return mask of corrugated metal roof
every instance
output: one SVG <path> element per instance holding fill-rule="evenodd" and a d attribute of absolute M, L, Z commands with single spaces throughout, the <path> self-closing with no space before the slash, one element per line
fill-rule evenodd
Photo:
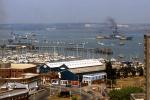
<path fill-rule="evenodd" d="M 47 67 L 48 65 L 51 69 L 52 68 L 58 67 L 64 64 L 69 68 L 78 68 L 83 67 L 94 66 L 103 65 L 103 63 L 102 63 L 97 59 L 86 59 L 82 60 L 79 60 L 71 61 L 57 62 L 51 63 L 47 63 Z"/>

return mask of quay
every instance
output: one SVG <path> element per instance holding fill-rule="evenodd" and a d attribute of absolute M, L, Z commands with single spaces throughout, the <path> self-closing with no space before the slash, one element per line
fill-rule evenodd
<path fill-rule="evenodd" d="M 112 49 L 108 48 L 76 48 L 68 47 L 64 49 L 68 50 L 73 51 L 79 50 L 77 51 L 84 51 L 84 52 L 88 51 L 96 53 L 106 54 L 110 54 L 109 55 L 113 54 L 113 53 Z"/>

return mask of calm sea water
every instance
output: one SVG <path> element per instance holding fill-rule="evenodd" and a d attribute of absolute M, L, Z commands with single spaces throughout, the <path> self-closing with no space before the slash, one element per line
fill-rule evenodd
<path fill-rule="evenodd" d="M 95 37 L 100 34 L 111 34 L 111 31 L 106 31 L 104 30 L 100 33 L 101 30 L 98 28 L 62 28 L 64 29 L 51 28 L 47 29 L 46 27 L 41 30 L 26 30 L 28 29 L 23 30 L 23 29 L 18 30 L 13 29 L 14 34 L 15 33 L 22 34 L 33 32 L 36 34 L 36 37 L 40 42 L 45 40 L 48 41 L 49 41 L 49 45 L 54 46 L 54 45 L 59 46 L 63 44 L 64 47 L 64 45 L 68 46 L 69 43 L 73 43 L 72 47 L 80 47 L 84 45 L 76 45 L 78 44 L 85 43 L 84 47 L 87 48 L 93 48 L 104 47 L 108 47 L 112 49 L 114 53 L 113 55 L 107 56 L 109 55 L 96 54 L 92 54 L 88 52 L 84 52 L 84 54 L 83 55 L 81 52 L 73 51 L 75 52 L 71 52 L 67 53 L 71 56 L 75 56 L 79 55 L 82 56 L 84 55 L 85 58 L 96 58 L 101 57 L 106 58 L 110 58 L 115 57 L 113 58 L 118 58 L 119 55 L 123 55 L 125 57 L 122 59 L 126 60 L 130 60 L 133 57 L 138 57 L 142 62 L 143 60 L 143 32 L 134 31 L 130 31 L 126 30 L 124 32 L 125 35 L 134 37 L 133 38 L 133 40 L 129 41 L 110 40 L 96 40 Z M 0 30 L 0 40 L 7 40 L 9 37 L 10 39 L 10 34 L 11 30 L 6 30 L 6 29 L 4 30 Z M 120 42 L 124 42 L 126 44 L 124 45 L 119 45 Z"/>

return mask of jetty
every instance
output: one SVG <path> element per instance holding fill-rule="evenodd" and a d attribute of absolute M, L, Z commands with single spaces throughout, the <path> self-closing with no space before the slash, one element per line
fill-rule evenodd
<path fill-rule="evenodd" d="M 112 49 L 110 48 L 76 48 L 72 47 L 69 47 L 65 48 L 66 50 L 77 51 L 77 50 L 80 51 L 87 52 L 87 51 L 95 53 L 105 54 L 112 55 L 113 53 Z"/>

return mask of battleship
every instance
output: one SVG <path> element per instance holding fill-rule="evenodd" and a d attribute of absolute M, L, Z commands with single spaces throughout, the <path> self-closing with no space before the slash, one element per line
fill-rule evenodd
<path fill-rule="evenodd" d="M 116 22 L 115 23 L 114 19 L 110 18 L 109 21 L 111 25 L 112 33 L 112 34 L 106 36 L 102 35 L 98 35 L 97 34 L 96 39 L 112 39 L 125 40 L 132 40 L 133 37 L 127 36 L 126 37 L 123 33 L 119 32 L 118 31 L 118 26 Z"/>

